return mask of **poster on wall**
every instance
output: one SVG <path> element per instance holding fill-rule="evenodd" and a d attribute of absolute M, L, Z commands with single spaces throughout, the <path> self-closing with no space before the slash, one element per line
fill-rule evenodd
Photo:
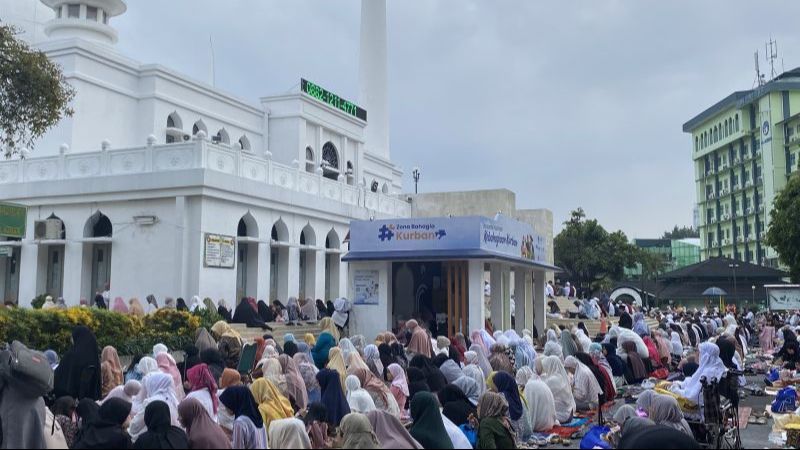
<path fill-rule="evenodd" d="M 204 267 L 233 269 L 235 265 L 235 246 L 236 242 L 235 237 L 206 233 L 204 241 Z"/>
<path fill-rule="evenodd" d="M 379 271 L 375 270 L 356 270 L 354 273 L 354 283 L 355 299 L 354 304 L 359 305 L 379 305 Z"/>
<path fill-rule="evenodd" d="M 785 288 L 768 288 L 769 302 L 770 310 L 800 310 L 800 287 L 789 287 Z"/>

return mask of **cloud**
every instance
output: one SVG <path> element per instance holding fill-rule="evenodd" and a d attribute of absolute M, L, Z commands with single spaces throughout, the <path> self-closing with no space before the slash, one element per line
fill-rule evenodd
<path fill-rule="evenodd" d="M 754 79 L 753 54 L 770 35 L 778 39 L 788 69 L 800 60 L 795 18 L 800 12 L 800 3 L 769 0 L 756 3 L 739 0 L 648 2 L 614 0 L 599 2 L 534 2 L 519 0 L 390 0 L 388 9 L 392 158 L 406 169 L 405 187 L 411 188 L 410 166 L 422 166 L 421 191 L 434 191 L 504 187 L 516 191 L 519 207 L 553 209 L 556 223 L 567 219 L 570 210 L 580 205 L 609 229 L 622 229 L 631 237 L 653 237 L 676 224 L 691 224 L 695 193 L 690 137 L 681 131 L 681 124 L 734 90 L 750 88 Z M 304 76 L 347 98 L 357 98 L 360 2 L 353 0 L 322 1 L 299 0 L 285 1 L 129 0 L 127 13 L 113 22 L 120 32 L 120 50 L 144 62 L 160 62 L 201 80 L 211 81 L 209 35 L 213 35 L 217 86 L 255 103 L 260 96 L 287 92 Z"/>

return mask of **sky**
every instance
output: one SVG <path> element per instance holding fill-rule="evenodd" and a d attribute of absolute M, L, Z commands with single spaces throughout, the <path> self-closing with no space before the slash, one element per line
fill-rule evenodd
<path fill-rule="evenodd" d="M 421 166 L 420 192 L 506 188 L 517 192 L 517 208 L 546 208 L 553 211 L 556 232 L 577 206 L 610 230 L 622 229 L 630 238 L 658 237 L 674 225 L 692 225 L 695 190 L 691 137 L 681 131 L 683 123 L 735 90 L 751 89 L 755 78 L 753 53 L 759 49 L 764 69 L 764 43 L 772 36 L 777 42 L 786 70 L 800 66 L 800 44 L 795 17 L 800 16 L 800 2 L 726 0 L 708 1 L 574 0 L 388 0 L 391 158 L 405 170 L 404 189 L 412 191 L 411 167 Z M 261 96 L 297 91 L 300 77 L 307 78 L 348 99 L 358 100 L 359 0 L 169 0 L 128 0 L 128 13 L 111 21 L 120 33 L 118 49 L 143 63 L 161 63 L 202 81 L 212 82 L 209 36 L 213 37 L 217 87 L 256 104 Z"/>

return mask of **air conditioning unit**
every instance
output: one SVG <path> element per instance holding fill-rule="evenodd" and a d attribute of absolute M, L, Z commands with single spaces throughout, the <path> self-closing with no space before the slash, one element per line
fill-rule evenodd
<path fill-rule="evenodd" d="M 710 223 L 713 224 L 717 222 L 717 221 L 716 217 L 712 217 L 710 220 Z"/>
<path fill-rule="evenodd" d="M 738 164 L 740 161 L 738 157 L 737 157 L 733 159 L 732 164 Z"/>
<path fill-rule="evenodd" d="M 727 214 L 722 214 L 721 219 L 721 220 L 725 221 L 730 220 L 730 215 L 726 213 Z"/>
<path fill-rule="evenodd" d="M 766 232 L 764 231 L 760 232 L 759 235 L 760 239 L 762 239 L 766 238 Z"/>
<path fill-rule="evenodd" d="M 722 189 L 720 192 L 720 196 L 724 196 L 728 194 L 728 190 L 726 189 Z"/>
<path fill-rule="evenodd" d="M 724 239 L 722 244 L 726 246 L 731 244 L 731 243 L 730 239 Z"/>
<path fill-rule="evenodd" d="M 739 184 L 735 184 L 732 186 L 732 190 L 735 191 L 736 191 L 740 189 L 740 185 Z"/>
<path fill-rule="evenodd" d="M 756 178 L 756 183 L 761 184 L 762 184 L 763 180 L 763 177 L 760 176 Z"/>
<path fill-rule="evenodd" d="M 737 241 L 740 243 L 743 243 L 744 241 L 744 236 L 741 236 L 741 235 L 737 237 Z"/>
<path fill-rule="evenodd" d="M 62 239 L 62 233 L 63 223 L 60 219 L 53 218 L 40 221 L 35 221 L 34 226 L 34 238 L 40 240 L 55 240 Z"/>
<path fill-rule="evenodd" d="M 716 196 L 715 193 L 712 192 L 708 194 L 708 199 L 711 200 L 715 199 Z"/>
<path fill-rule="evenodd" d="M 751 237 L 750 236 L 746 236 L 748 237 L 745 237 L 745 242 L 749 242 L 748 243 L 751 241 Z"/>
<path fill-rule="evenodd" d="M 752 180 L 747 180 L 745 183 L 745 187 L 750 188 L 748 187 L 752 187 L 753 184 Z"/>
<path fill-rule="evenodd" d="M 749 215 L 754 214 L 755 211 L 753 207 L 749 207 L 748 209 L 747 207 L 746 213 Z"/>
<path fill-rule="evenodd" d="M 744 158 L 745 162 L 746 161 L 751 159 L 751 155 L 748 151 L 748 153 L 745 153 Z"/>
<path fill-rule="evenodd" d="M 764 210 L 764 205 L 762 204 L 761 206 L 760 204 L 758 208 L 760 212 L 763 212 Z"/>

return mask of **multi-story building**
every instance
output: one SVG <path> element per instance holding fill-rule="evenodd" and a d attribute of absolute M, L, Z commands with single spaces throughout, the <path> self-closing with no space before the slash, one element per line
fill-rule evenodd
<path fill-rule="evenodd" d="M 692 134 L 697 202 L 700 212 L 701 258 L 725 257 L 774 267 L 778 265 L 777 253 L 763 243 L 769 224 L 769 214 L 775 197 L 786 184 L 789 176 L 798 169 L 798 154 L 800 150 L 800 67 L 787 72 L 752 90 L 734 92 L 684 124 L 683 131 Z"/>
<path fill-rule="evenodd" d="M 687 238 L 685 239 L 634 239 L 634 245 L 646 251 L 660 256 L 663 260 L 663 264 L 659 272 L 664 273 L 679 269 L 700 262 L 700 240 L 695 238 Z M 625 268 L 625 279 L 637 279 L 641 277 L 642 271 L 641 265 L 637 264 L 635 267 Z"/>

